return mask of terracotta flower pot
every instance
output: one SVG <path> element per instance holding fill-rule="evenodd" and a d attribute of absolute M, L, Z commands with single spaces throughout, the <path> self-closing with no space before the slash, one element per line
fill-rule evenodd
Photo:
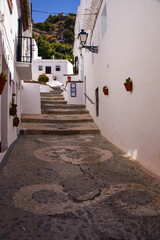
<path fill-rule="evenodd" d="M 15 116 L 17 112 L 17 108 L 16 110 L 17 106 L 16 104 L 11 104 L 12 106 L 10 109 L 10 114 L 11 116 Z"/>
<path fill-rule="evenodd" d="M 19 123 L 19 118 L 17 117 L 16 116 L 13 120 L 13 126 L 14 126 L 18 127 Z"/>
<path fill-rule="evenodd" d="M 70 82 L 71 81 L 71 77 L 67 77 L 68 82 Z"/>
<path fill-rule="evenodd" d="M 0 75 L 0 96 L 2 94 L 5 84 L 7 81 L 4 77 L 3 79 Z"/>
<path fill-rule="evenodd" d="M 124 85 L 126 89 L 126 91 L 131 91 L 132 93 L 132 81 L 124 83 Z"/>
<path fill-rule="evenodd" d="M 104 95 L 108 95 L 108 87 L 107 89 L 103 89 Z"/>

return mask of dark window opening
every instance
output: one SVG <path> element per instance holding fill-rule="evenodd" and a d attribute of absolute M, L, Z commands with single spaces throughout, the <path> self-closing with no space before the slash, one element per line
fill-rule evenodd
<path fill-rule="evenodd" d="M 56 71 L 60 71 L 60 66 L 56 66 Z"/>
<path fill-rule="evenodd" d="M 51 68 L 52 67 L 48 66 L 47 65 L 45 73 L 48 74 L 52 73 L 51 72 Z"/>
<path fill-rule="evenodd" d="M 40 66 L 38 67 L 39 71 L 42 71 L 44 69 L 42 68 L 44 67 Z"/>

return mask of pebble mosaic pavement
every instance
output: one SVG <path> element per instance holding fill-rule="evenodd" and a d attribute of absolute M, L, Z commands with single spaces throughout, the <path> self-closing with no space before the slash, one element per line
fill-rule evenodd
<path fill-rule="evenodd" d="M 15 145 L 5 167 L 0 171 L 0 240 L 35 240 L 39 239 L 46 240 L 60 240 L 64 239 L 71 240 L 160 240 L 160 181 L 153 176 L 149 175 L 141 168 L 108 142 L 101 135 L 65 136 L 56 136 L 24 135 L 19 137 L 18 141 Z"/>

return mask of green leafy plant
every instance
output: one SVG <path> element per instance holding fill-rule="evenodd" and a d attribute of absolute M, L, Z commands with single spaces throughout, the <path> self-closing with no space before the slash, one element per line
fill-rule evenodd
<path fill-rule="evenodd" d="M 5 79 L 6 79 L 7 75 L 8 74 L 3 73 L 5 72 L 3 70 L 0 76 Z"/>
<path fill-rule="evenodd" d="M 14 98 L 16 95 L 14 92 L 12 95 L 12 104 L 15 104 Z"/>
<path fill-rule="evenodd" d="M 126 83 L 131 82 L 131 78 L 129 76 L 126 80 Z"/>
<path fill-rule="evenodd" d="M 38 80 L 38 82 L 48 82 L 49 81 L 49 77 L 44 74 L 40 74 L 42 75 L 39 75 Z"/>
<path fill-rule="evenodd" d="M 103 88 L 103 90 L 107 89 L 109 88 L 105 85 Z"/>

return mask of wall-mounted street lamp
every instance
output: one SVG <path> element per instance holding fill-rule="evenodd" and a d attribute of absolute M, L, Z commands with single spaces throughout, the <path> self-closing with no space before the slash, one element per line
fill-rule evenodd
<path fill-rule="evenodd" d="M 85 48 L 94 53 L 98 53 L 98 46 L 85 46 L 85 45 L 87 41 L 88 35 L 84 30 L 83 28 L 79 34 L 78 35 L 79 40 L 80 38 L 80 42 L 82 46 L 82 48 Z"/>

